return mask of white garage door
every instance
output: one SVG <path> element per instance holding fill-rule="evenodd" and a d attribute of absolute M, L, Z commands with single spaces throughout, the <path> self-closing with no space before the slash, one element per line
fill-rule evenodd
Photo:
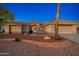
<path fill-rule="evenodd" d="M 73 33 L 74 29 L 73 26 L 60 26 L 59 29 L 59 35 L 61 33 L 65 33 L 63 34 L 68 33 Z"/>

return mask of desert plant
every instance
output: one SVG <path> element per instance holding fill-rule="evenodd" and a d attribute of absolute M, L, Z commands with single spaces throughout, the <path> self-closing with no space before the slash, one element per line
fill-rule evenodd
<path fill-rule="evenodd" d="M 10 13 L 11 12 L 6 9 L 1 7 L 0 10 L 0 31 L 3 24 L 4 25 L 8 20 L 12 22 L 13 20 L 14 22 L 14 17 L 15 19 L 14 15 Z"/>
<path fill-rule="evenodd" d="M 15 42 L 17 42 L 22 41 L 18 38 L 15 38 Z"/>

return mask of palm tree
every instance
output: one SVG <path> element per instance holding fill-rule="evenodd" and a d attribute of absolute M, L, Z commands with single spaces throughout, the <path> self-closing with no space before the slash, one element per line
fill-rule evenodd
<path fill-rule="evenodd" d="M 10 13 L 7 9 L 3 8 L 0 8 L 0 31 L 3 24 L 4 25 L 7 21 L 12 21 L 10 22 L 14 21 L 14 15 Z"/>
<path fill-rule="evenodd" d="M 56 40 L 59 40 L 58 30 L 59 18 L 60 7 L 60 3 L 58 3 L 58 6 L 56 18 L 55 29 L 55 36 Z"/>

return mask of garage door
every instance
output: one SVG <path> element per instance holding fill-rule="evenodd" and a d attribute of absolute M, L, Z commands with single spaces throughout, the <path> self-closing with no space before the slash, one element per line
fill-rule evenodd
<path fill-rule="evenodd" d="M 74 29 L 73 26 L 60 26 L 59 29 L 59 33 L 73 33 Z"/>
<path fill-rule="evenodd" d="M 21 33 L 21 26 L 11 26 L 11 33 Z"/>

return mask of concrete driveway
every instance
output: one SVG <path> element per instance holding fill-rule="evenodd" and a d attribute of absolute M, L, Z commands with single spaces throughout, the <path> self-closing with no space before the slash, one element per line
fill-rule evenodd
<path fill-rule="evenodd" d="M 60 34 L 60 36 L 64 37 L 73 41 L 79 43 L 79 34 Z"/>

